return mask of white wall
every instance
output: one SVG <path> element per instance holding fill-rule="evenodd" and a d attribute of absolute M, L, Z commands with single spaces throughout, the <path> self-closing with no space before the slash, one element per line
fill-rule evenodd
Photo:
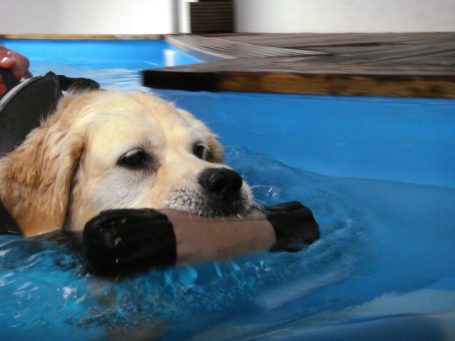
<path fill-rule="evenodd" d="M 236 27 L 238 32 L 401 32 L 424 31 L 455 31 L 455 0 L 236 0 Z M 85 34 L 163 34 L 177 32 L 179 27 L 181 32 L 189 32 L 188 13 L 188 2 L 198 0 L 0 0 L 0 33 Z M 180 20 L 176 18 L 180 11 Z"/>
<path fill-rule="evenodd" d="M 174 29 L 174 0 L 0 0 L 0 33 L 10 33 L 14 34 L 31 33 L 53 34 L 57 33 L 66 34 L 159 34 L 172 33 Z"/>
<path fill-rule="evenodd" d="M 455 0 L 236 0 L 236 31 L 241 32 L 357 32 L 411 32 L 434 31 L 455 31 Z"/>

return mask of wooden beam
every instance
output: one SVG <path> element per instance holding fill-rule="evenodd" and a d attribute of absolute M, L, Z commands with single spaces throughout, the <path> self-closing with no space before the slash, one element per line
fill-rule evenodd
<path fill-rule="evenodd" d="M 190 91 L 236 91 L 281 93 L 371 96 L 409 97 L 455 98 L 455 76 L 425 76 L 399 75 L 359 75 L 325 74 L 313 74 L 282 72 L 183 72 L 167 71 L 161 70 L 145 70 L 144 75 L 144 85 L 152 88 L 185 90 Z"/>

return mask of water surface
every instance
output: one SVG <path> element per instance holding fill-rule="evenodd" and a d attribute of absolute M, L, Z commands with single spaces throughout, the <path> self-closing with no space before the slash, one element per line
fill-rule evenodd
<path fill-rule="evenodd" d="M 258 201 L 264 205 L 299 200 L 312 209 L 321 227 L 321 239 L 300 253 L 262 253 L 249 255 L 225 262 L 211 262 L 195 266 L 163 270 L 151 270 L 141 275 L 113 281 L 97 278 L 86 273 L 78 253 L 62 245 L 10 236 L 0 236 L 0 339 L 46 340 L 54 338 L 70 340 L 144 338 L 216 340 L 269 339 L 403 339 L 450 339 L 455 337 L 455 259 L 453 252 L 455 245 L 454 223 L 455 189 L 382 181 L 329 177 L 292 167 L 249 150 L 247 146 L 229 145 L 226 149 L 227 163 L 240 172 L 250 184 Z M 106 89 L 150 91 L 140 86 L 139 69 L 155 63 L 151 60 L 142 59 L 131 64 L 127 59 L 115 65 L 102 64 L 95 67 L 89 63 L 60 60 L 50 62 L 37 58 L 32 68 L 34 75 L 50 70 L 70 76 L 84 76 L 96 79 Z"/>

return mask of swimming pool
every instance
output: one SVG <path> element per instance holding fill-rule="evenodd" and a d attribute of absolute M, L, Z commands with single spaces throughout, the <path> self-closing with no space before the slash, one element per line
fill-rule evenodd
<path fill-rule="evenodd" d="M 41 339 L 58 338 L 67 340 L 142 338 L 217 340 L 270 339 L 369 339 L 453 339 L 455 335 L 455 211 L 455 100 L 402 99 L 235 93 L 193 93 L 174 91 L 156 91 L 161 95 L 174 101 L 208 123 L 226 146 L 227 162 L 239 171 L 253 187 L 257 201 L 268 204 L 299 199 L 312 209 L 321 226 L 322 238 L 304 252 L 293 254 L 255 254 L 224 262 L 210 263 L 178 269 L 152 270 L 143 275 L 112 282 L 84 274 L 78 255 L 63 246 L 6 236 L 0 236 L 0 296 L 3 305 L 0 314 L 0 339 Z M 10 41 L 7 45 L 30 56 L 35 75 L 51 69 L 69 76 L 86 76 L 94 78 L 107 88 L 150 91 L 140 86 L 140 69 L 164 64 L 169 55 L 178 55 L 183 63 L 196 61 L 162 42 L 40 41 Z"/>

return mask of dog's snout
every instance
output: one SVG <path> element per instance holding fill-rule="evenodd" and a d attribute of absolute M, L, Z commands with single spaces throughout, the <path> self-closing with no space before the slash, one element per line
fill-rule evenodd
<path fill-rule="evenodd" d="M 226 168 L 210 168 L 204 170 L 200 175 L 198 181 L 199 183 L 208 193 L 221 195 L 227 198 L 229 198 L 239 194 L 242 186 L 243 181 L 240 175 L 234 171 L 230 169 Z"/>

